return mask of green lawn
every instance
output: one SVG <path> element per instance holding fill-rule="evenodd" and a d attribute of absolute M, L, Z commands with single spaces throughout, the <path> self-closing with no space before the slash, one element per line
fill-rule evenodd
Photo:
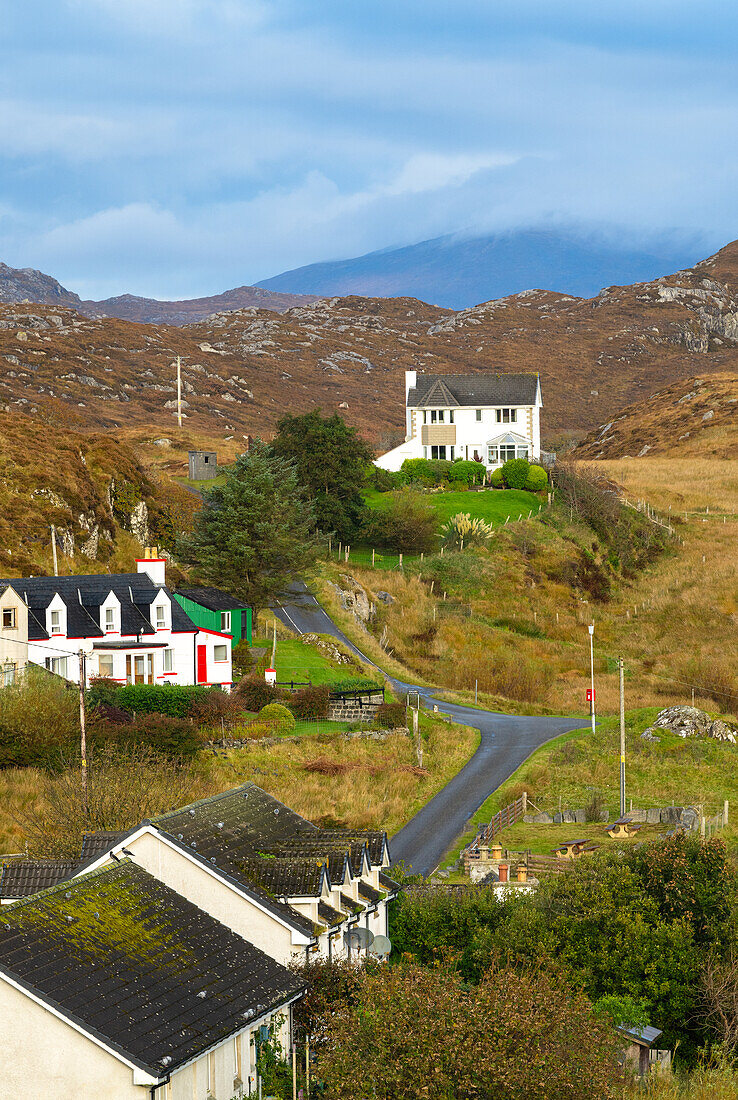
<path fill-rule="evenodd" d="M 429 492 L 424 494 L 424 499 L 433 505 L 437 513 L 440 526 L 453 516 L 460 512 L 469 514 L 474 518 L 482 518 L 485 522 L 497 525 L 504 524 L 508 515 L 511 521 L 524 517 L 532 510 L 535 515 L 544 502 L 537 495 L 520 490 L 490 490 L 477 491 L 461 491 Z M 375 510 L 380 509 L 387 495 L 379 493 L 374 490 L 368 490 L 364 495 L 368 507 Z"/>
<path fill-rule="evenodd" d="M 276 665 L 277 681 L 281 683 L 286 681 L 309 682 L 316 685 L 323 684 L 332 684 L 363 675 L 355 666 L 335 664 L 311 646 L 297 639 L 285 639 L 279 638 L 277 642 Z M 271 639 L 254 639 L 253 645 L 267 648 L 271 656 Z"/>

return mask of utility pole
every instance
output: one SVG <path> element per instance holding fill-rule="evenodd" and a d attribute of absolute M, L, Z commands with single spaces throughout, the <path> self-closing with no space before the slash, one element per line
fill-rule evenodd
<path fill-rule="evenodd" d="M 276 658 L 277 636 L 277 620 L 275 615 L 274 619 L 273 630 L 273 643 L 271 663 L 271 668 L 276 669 L 276 663 L 275 665 Z"/>
<path fill-rule="evenodd" d="M 55 525 L 51 524 L 51 540 L 53 560 L 54 577 L 58 576 L 58 569 L 57 548 L 55 530 Z"/>
<path fill-rule="evenodd" d="M 595 734 L 595 698 L 594 675 L 593 648 L 594 622 L 588 626 L 590 641 L 590 658 L 591 680 L 591 721 L 592 733 Z"/>
<path fill-rule="evenodd" d="M 87 769 L 86 736 L 85 692 L 86 682 L 86 655 L 80 648 L 79 655 L 79 694 L 80 714 L 81 748 L 82 780 L 84 813 L 86 820 L 88 811 L 88 780 Z"/>
<path fill-rule="evenodd" d="M 178 428 L 182 426 L 181 390 L 181 356 L 177 355 L 177 410 Z"/>
<path fill-rule="evenodd" d="M 619 670 L 620 704 L 620 815 L 622 818 L 625 814 L 625 703 L 624 680 L 624 662 L 622 656 L 618 658 Z"/>

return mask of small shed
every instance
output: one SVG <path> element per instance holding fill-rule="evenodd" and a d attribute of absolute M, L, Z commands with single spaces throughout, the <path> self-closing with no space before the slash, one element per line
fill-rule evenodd
<path fill-rule="evenodd" d="M 668 1054 L 668 1052 L 653 1051 L 654 1045 L 663 1032 L 655 1027 L 648 1026 L 633 1028 L 622 1025 L 617 1028 L 626 1043 L 623 1052 L 623 1061 L 641 1077 L 645 1076 L 650 1070 L 652 1062 L 665 1062 L 665 1058 L 658 1056 Z"/>
<path fill-rule="evenodd" d="M 250 646 L 252 638 L 252 609 L 228 593 L 213 587 L 180 588 L 174 593 L 174 597 L 192 621 L 202 629 L 230 635 L 234 646 L 245 639 Z"/>
<path fill-rule="evenodd" d="M 204 451 L 188 451 L 189 467 L 188 475 L 190 480 L 205 480 L 214 479 L 217 475 L 217 453 Z"/>

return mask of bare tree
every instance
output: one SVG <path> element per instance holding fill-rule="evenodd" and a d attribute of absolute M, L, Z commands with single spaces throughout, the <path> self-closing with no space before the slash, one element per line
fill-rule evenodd
<path fill-rule="evenodd" d="M 704 1001 L 699 1015 L 705 1026 L 715 1034 L 723 1045 L 727 1053 L 732 1054 L 738 1049 L 738 956 L 732 947 L 725 957 L 708 956 L 701 975 L 701 987 Z"/>

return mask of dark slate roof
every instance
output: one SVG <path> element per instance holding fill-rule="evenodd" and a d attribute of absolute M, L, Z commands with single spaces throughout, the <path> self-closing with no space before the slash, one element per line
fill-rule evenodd
<path fill-rule="evenodd" d="M 195 587 L 191 588 L 179 588 L 174 592 L 175 596 L 180 595 L 212 611 L 246 610 L 248 605 L 220 589 L 209 587 Z"/>
<path fill-rule="evenodd" d="M 346 915 L 333 907 L 321 899 L 318 903 L 318 916 L 321 921 L 330 926 L 334 926 L 339 924 L 346 920 Z"/>
<path fill-rule="evenodd" d="M 321 837 L 326 841 L 344 847 L 351 843 L 366 846 L 372 864 L 381 865 L 388 853 L 388 845 L 386 832 L 378 830 L 321 829 Z"/>
<path fill-rule="evenodd" d="M 99 637 L 105 635 L 99 624 L 99 608 L 112 590 L 121 603 L 121 634 L 156 634 L 149 617 L 149 610 L 162 587 L 171 598 L 169 590 L 164 586 L 156 586 L 146 573 L 100 574 L 73 576 L 0 579 L 0 590 L 10 584 L 30 608 L 29 640 L 47 639 L 45 612 L 57 592 L 64 601 L 67 611 L 67 636 L 72 637 Z M 172 628 L 176 632 L 195 633 L 198 629 L 175 599 L 171 599 Z"/>
<path fill-rule="evenodd" d="M 323 862 L 317 859 L 295 859 L 273 856 L 266 854 L 253 857 L 243 862 L 243 872 L 251 882 L 262 887 L 278 897 L 314 897 L 321 893 L 326 870 Z"/>
<path fill-rule="evenodd" d="M 370 885 L 362 881 L 358 885 L 358 894 L 370 904 L 377 904 L 381 899 L 382 895 Z"/>
<path fill-rule="evenodd" d="M 380 870 L 379 873 L 379 881 L 381 888 L 392 894 L 399 892 L 402 888 L 400 884 L 395 881 L 388 875 L 384 871 Z"/>
<path fill-rule="evenodd" d="M 81 853 L 81 862 L 85 863 L 108 851 L 125 836 L 128 832 L 112 831 L 97 831 L 99 832 L 84 834 Z"/>
<path fill-rule="evenodd" d="M 0 899 L 16 899 L 29 896 L 72 877 L 79 866 L 79 861 L 51 860 L 17 860 L 3 864 L 0 874 Z"/>
<path fill-rule="evenodd" d="M 437 375 L 418 373 L 415 387 L 410 389 L 407 398 L 407 407 L 504 406 L 535 405 L 539 380 L 536 373 L 514 374 Z M 454 401 L 440 400 L 448 393 Z"/>
<path fill-rule="evenodd" d="M 361 912 L 365 909 L 364 905 L 355 901 L 350 897 L 341 892 L 339 894 L 341 906 L 350 913 L 355 915 Z"/>
<path fill-rule="evenodd" d="M 4 908 L 0 915 L 0 968 L 69 1018 L 155 1076 L 162 1076 L 248 1025 L 248 1020 L 286 1003 L 301 992 L 305 984 L 284 967 L 137 866 L 129 861 L 95 872 Z"/>

